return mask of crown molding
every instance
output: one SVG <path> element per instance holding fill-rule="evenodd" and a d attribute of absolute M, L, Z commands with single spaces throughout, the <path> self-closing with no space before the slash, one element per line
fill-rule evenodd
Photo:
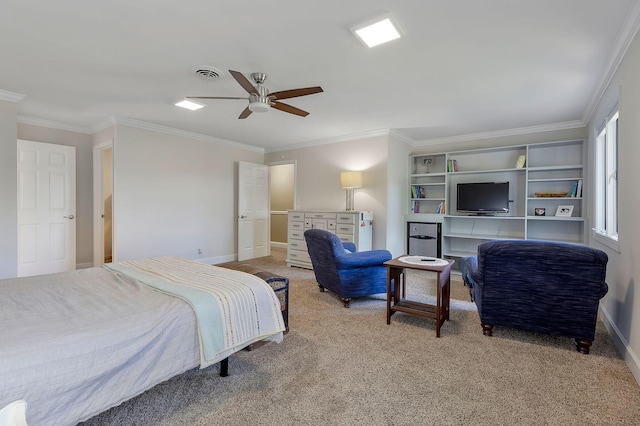
<path fill-rule="evenodd" d="M 394 137 L 400 141 L 405 143 L 411 146 L 415 146 L 417 141 L 413 138 L 395 129 L 390 129 L 389 134 L 389 136 L 393 136 Z"/>
<path fill-rule="evenodd" d="M 21 124 L 31 125 L 48 128 L 54 129 L 74 132 L 86 134 L 90 134 L 94 133 L 91 129 L 75 126 L 70 125 L 63 123 L 32 117 L 18 115 L 17 118 L 17 122 Z"/>
<path fill-rule="evenodd" d="M 633 5 L 612 47 L 608 65 L 605 72 L 600 80 L 596 90 L 592 94 L 587 103 L 582 120 L 585 123 L 589 123 L 598 106 L 617 71 L 629 48 L 640 28 L 640 1 L 636 1 Z"/>
<path fill-rule="evenodd" d="M 380 130 L 375 130 L 356 133 L 321 139 L 301 142 L 275 147 L 265 149 L 265 153 L 270 153 L 290 150 L 306 148 L 337 143 L 367 138 L 382 136 L 388 136 L 392 129 L 378 129 Z"/>
<path fill-rule="evenodd" d="M 1 90 L 0 91 L 0 100 L 2 100 L 17 103 L 21 101 L 25 98 L 25 95 L 17 93 Z"/>
<path fill-rule="evenodd" d="M 262 148 L 240 143 L 224 139 L 201 134 L 194 132 L 186 131 L 169 127 L 146 122 L 127 117 L 117 116 L 113 116 L 112 119 L 115 124 L 123 125 L 170 135 L 208 142 L 249 151 L 263 153 L 266 151 Z"/>
<path fill-rule="evenodd" d="M 414 146 L 436 145 L 440 144 L 462 142 L 477 140 L 512 136 L 552 131 L 566 130 L 585 127 L 585 122 L 578 120 L 546 125 L 534 126 L 504 130 L 463 135 L 439 138 L 417 141 Z"/>

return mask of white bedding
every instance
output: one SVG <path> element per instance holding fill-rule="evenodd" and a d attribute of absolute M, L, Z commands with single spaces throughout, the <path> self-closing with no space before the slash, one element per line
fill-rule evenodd
<path fill-rule="evenodd" d="M 17 399 L 26 399 L 28 425 L 70 425 L 89 418 L 138 394 L 171 377 L 200 365 L 200 346 L 195 315 L 190 305 L 181 299 L 163 294 L 129 277 L 101 267 L 35 277 L 0 280 L 0 408 Z M 280 341 L 282 332 L 276 332 L 271 338 Z M 253 285 L 263 285 L 272 292 L 268 285 L 251 280 Z M 255 277 L 239 272 L 239 276 Z M 241 344 L 231 350 L 241 349 Z"/>

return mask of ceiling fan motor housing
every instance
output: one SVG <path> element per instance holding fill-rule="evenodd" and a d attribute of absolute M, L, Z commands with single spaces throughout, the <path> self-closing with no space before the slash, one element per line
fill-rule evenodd
<path fill-rule="evenodd" d="M 269 111 L 271 106 L 267 88 L 260 85 L 257 88 L 260 94 L 253 94 L 253 93 L 249 95 L 249 109 L 253 112 L 265 112 Z"/>

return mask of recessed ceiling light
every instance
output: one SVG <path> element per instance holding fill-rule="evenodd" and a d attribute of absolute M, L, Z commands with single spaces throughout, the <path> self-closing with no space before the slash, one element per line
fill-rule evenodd
<path fill-rule="evenodd" d="M 184 100 L 175 103 L 176 106 L 188 109 L 193 111 L 197 110 L 206 106 L 207 105 L 198 102 L 186 99 L 182 99 Z"/>
<path fill-rule="evenodd" d="M 400 31 L 391 14 L 387 14 L 352 27 L 351 30 L 355 36 L 368 47 L 373 47 L 401 37 Z"/>

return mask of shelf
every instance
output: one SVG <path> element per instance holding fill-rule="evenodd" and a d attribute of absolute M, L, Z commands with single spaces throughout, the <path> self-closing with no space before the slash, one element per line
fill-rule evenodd
<path fill-rule="evenodd" d="M 578 169 L 583 169 L 583 165 L 562 165 L 560 166 L 543 166 L 529 167 L 526 169 L 532 172 L 541 171 L 563 170 Z"/>
<path fill-rule="evenodd" d="M 575 221 L 584 222 L 585 219 L 582 217 L 573 217 L 553 216 L 527 216 L 527 220 L 532 221 L 532 220 L 537 221 Z"/>
<path fill-rule="evenodd" d="M 411 174 L 410 176 L 411 178 L 428 177 L 442 177 L 446 175 L 446 173 L 440 172 L 435 172 L 431 173 L 423 173 Z"/>
<path fill-rule="evenodd" d="M 581 200 L 584 198 L 582 197 L 529 197 L 526 199 L 531 200 L 537 200 L 535 201 L 542 200 Z"/>
<path fill-rule="evenodd" d="M 523 220 L 526 218 L 523 216 L 502 216 L 480 215 L 446 215 L 444 217 L 458 219 L 456 218 L 465 219 L 479 219 L 500 220 Z"/>
<path fill-rule="evenodd" d="M 450 172 L 447 172 L 448 175 L 454 175 L 477 174 L 499 173 L 516 172 L 523 172 L 527 169 L 521 168 L 510 168 L 506 169 L 501 169 L 479 170 L 470 170 Z"/>
<path fill-rule="evenodd" d="M 443 234 L 443 238 L 456 238 L 463 239 L 486 240 L 507 240 L 520 239 L 524 239 L 523 235 L 502 236 L 490 235 L 463 234 L 448 233 L 450 234 Z"/>
<path fill-rule="evenodd" d="M 409 200 L 414 201 L 443 201 L 446 199 L 443 197 L 441 198 L 412 198 Z"/>
<path fill-rule="evenodd" d="M 582 179 L 582 177 L 564 177 L 560 178 L 553 178 L 535 179 L 531 179 L 530 177 L 529 181 L 530 183 L 541 182 L 547 182 L 568 181 L 576 181 L 580 179 Z"/>

